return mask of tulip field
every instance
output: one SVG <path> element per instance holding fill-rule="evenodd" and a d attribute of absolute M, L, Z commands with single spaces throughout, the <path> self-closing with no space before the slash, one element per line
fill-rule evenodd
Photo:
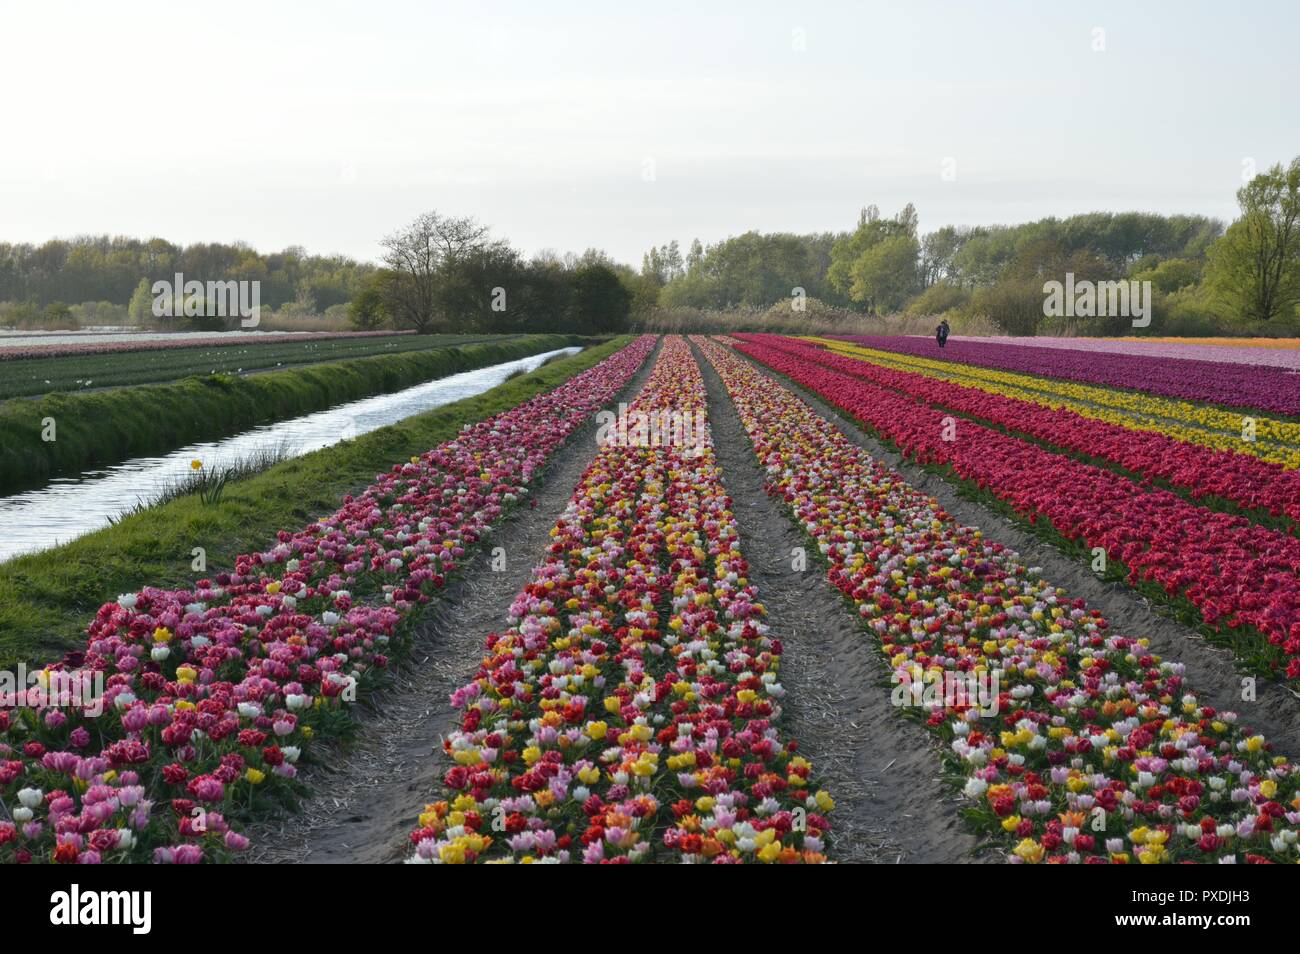
<path fill-rule="evenodd" d="M 1253 443 L 1239 440 L 1236 451 L 1181 442 L 1161 432 L 1095 419 L 1076 413 L 879 365 L 850 349 L 823 351 L 811 343 L 749 339 L 739 347 L 840 406 L 921 463 L 944 468 L 957 479 L 1002 502 L 1019 515 L 1126 568 L 1130 583 L 1155 585 L 1157 595 L 1189 609 L 1199 622 L 1231 633 L 1257 666 L 1291 680 L 1300 679 L 1300 543 L 1295 534 L 1300 504 L 1294 470 L 1252 454 Z M 1293 422 L 1269 420 L 1269 432 L 1283 442 L 1297 439 Z M 1286 449 L 1286 461 L 1295 468 L 1299 446 Z"/>
<path fill-rule="evenodd" d="M 472 653 L 437 657 L 453 678 L 429 707 L 451 705 L 434 751 L 424 753 L 415 796 L 408 776 L 384 790 L 398 835 L 388 860 L 412 863 L 827 863 L 861 858 L 853 833 L 916 818 L 903 802 L 948 804 L 982 859 L 1015 863 L 1294 863 L 1300 859 L 1300 739 L 1265 737 L 1255 696 L 1237 691 L 1238 677 L 1281 687 L 1283 706 L 1299 705 L 1300 626 L 1300 380 L 1285 362 L 1197 352 L 954 339 L 944 351 L 924 338 L 813 338 L 741 333 L 727 337 L 642 336 L 554 389 L 464 428 L 455 438 L 387 469 L 330 514 L 277 537 L 185 590 L 143 587 L 102 606 L 88 621 L 84 648 L 41 670 L 36 689 L 0 695 L 0 862 L 240 862 L 295 825 L 338 783 L 320 756 L 386 724 L 357 703 L 384 697 L 399 670 L 415 685 L 434 678 L 412 643 L 432 604 L 484 570 L 477 561 L 510 526 L 536 521 L 540 540 Z M 737 513 L 762 506 L 803 544 L 783 574 L 809 574 L 814 599 L 850 633 L 857 695 L 886 705 L 925 763 L 894 811 L 856 788 L 847 736 L 792 719 L 816 665 L 817 634 L 795 637 L 769 553 L 776 537 L 744 531 Z M 1109 606 L 1153 605 L 1185 638 L 1162 653 L 1140 626 L 1088 604 L 1073 582 L 1097 577 L 1118 591 Z M 642 430 L 591 441 L 596 413 L 619 404 L 638 421 L 702 421 L 692 439 Z M 1072 578 L 1053 580 L 998 538 L 1009 522 L 1059 552 Z M 960 520 L 917 484 L 922 477 L 958 491 L 981 516 Z M 1232 686 L 1193 684 L 1209 652 L 1227 656 Z M 558 504 L 539 509 L 538 492 L 578 455 Z M 761 477 L 765 495 L 737 492 L 735 460 Z M 104 690 L 93 706 L 62 694 L 99 680 Z M 981 686 L 980 693 L 922 694 L 934 685 Z M 1208 700 L 1241 699 L 1235 713 Z"/>

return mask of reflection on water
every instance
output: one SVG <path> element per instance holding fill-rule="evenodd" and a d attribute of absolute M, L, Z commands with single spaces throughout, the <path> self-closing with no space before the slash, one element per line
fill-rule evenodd
<path fill-rule="evenodd" d="M 78 536 L 103 527 L 141 503 L 149 503 L 190 474 L 192 460 L 202 460 L 204 467 L 220 467 L 261 453 L 285 451 L 284 456 L 293 457 L 349 439 L 425 411 L 481 393 L 504 382 L 512 373 L 532 371 L 553 355 L 575 354 L 582 349 L 570 347 L 447 377 L 389 394 L 380 395 L 290 420 L 264 425 L 222 440 L 192 444 L 160 457 L 141 457 L 100 470 L 86 472 L 77 477 L 55 479 L 41 489 L 0 498 L 0 561 L 65 543 Z M 377 471 L 392 462 L 376 461 Z"/>

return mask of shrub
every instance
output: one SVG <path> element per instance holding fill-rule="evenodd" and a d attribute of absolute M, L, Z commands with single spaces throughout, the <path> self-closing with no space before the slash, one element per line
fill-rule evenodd
<path fill-rule="evenodd" d="M 941 316 L 960 308 L 968 302 L 971 296 L 971 291 L 946 282 L 938 282 L 926 289 L 910 301 L 904 311 L 907 316 Z"/>

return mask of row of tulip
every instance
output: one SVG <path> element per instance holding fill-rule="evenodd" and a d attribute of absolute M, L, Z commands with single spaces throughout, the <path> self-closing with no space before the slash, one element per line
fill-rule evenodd
<path fill-rule="evenodd" d="M 945 351 L 944 359 L 966 364 L 1132 390 L 1233 407 L 1253 408 L 1286 415 L 1300 415 L 1300 381 L 1288 368 L 1224 362 L 1168 358 L 999 343 L 985 340 L 952 339 Z M 847 340 L 876 349 L 914 355 L 933 355 L 933 341 L 909 336 L 847 336 Z"/>
<path fill-rule="evenodd" d="M 1139 432 L 1157 432 L 1186 443 L 1258 457 L 1288 469 L 1300 468 L 1300 424 L 1264 416 L 1235 414 L 1215 407 L 1155 396 L 1079 384 L 867 348 L 835 339 L 809 338 L 835 352 L 865 357 L 886 367 L 922 373 L 935 378 L 1053 408 L 1065 408 L 1085 417 L 1101 420 Z M 1242 439 L 1253 430 L 1254 441 Z"/>
<path fill-rule="evenodd" d="M 1237 452 L 1213 450 L 1154 432 L 1138 433 L 1120 426 L 1082 416 L 1064 408 L 1049 409 L 1030 402 L 940 380 L 924 374 L 881 366 L 868 356 L 832 353 L 793 338 L 744 336 L 749 340 L 758 340 L 834 370 L 841 371 L 939 408 L 972 417 L 1080 456 L 1104 460 L 1142 479 L 1158 478 L 1196 498 L 1216 496 L 1244 508 L 1266 511 L 1269 515 L 1300 523 L 1300 470 L 1285 470 L 1279 465 Z"/>
<path fill-rule="evenodd" d="M 956 698 L 925 705 L 926 726 L 942 741 L 946 758 L 962 780 L 972 817 L 1018 863 L 1113 863 L 1297 861 L 1300 785 L 1294 764 L 1274 754 L 1268 741 L 1240 726 L 1237 717 L 1200 703 L 1184 683 L 1183 666 L 1151 654 L 1146 640 L 1113 632 L 1101 614 L 1044 581 L 1014 553 L 953 521 L 935 500 L 913 489 L 858 448 L 811 408 L 725 347 L 702 340 L 701 346 L 721 377 L 768 477 L 769 493 L 781 500 L 829 563 L 829 579 L 854 605 L 900 683 L 935 674 L 981 675 L 997 686 L 997 713 L 990 716 Z"/>
<path fill-rule="evenodd" d="M 1062 455 L 971 421 L 962 421 L 862 380 L 765 343 L 741 342 L 740 349 L 842 408 L 922 464 L 947 467 L 961 480 L 996 497 L 1032 523 L 1042 521 L 1063 538 L 1103 550 L 1107 560 L 1128 567 L 1130 583 L 1155 583 L 1166 596 L 1186 599 L 1208 626 L 1261 632 L 1269 643 L 1255 650 L 1279 668 L 1285 662 L 1287 679 L 1300 679 L 1300 541 L 1288 534 L 1255 524 L 1240 516 L 1207 510 L 1168 491 L 1144 489 L 1122 475 Z"/>
<path fill-rule="evenodd" d="M 737 530 L 708 433 L 697 445 L 611 440 L 602 446 L 554 529 L 546 555 L 512 605 L 508 628 L 490 636 L 476 676 L 451 697 L 460 710 L 459 725 L 447 737 L 446 798 L 427 805 L 412 836 L 414 863 L 464 863 L 480 861 L 623 863 L 642 861 L 810 863 L 824 861 L 830 796 L 809 786 L 810 765 L 777 732 L 783 692 L 777 676 L 782 644 L 770 634 L 737 542 Z M 629 412 L 703 414 L 706 398 L 700 371 L 683 338 L 668 338 L 644 391 Z"/>
<path fill-rule="evenodd" d="M 1202 338 L 1196 339 L 1163 337 L 1113 338 L 1033 336 L 1009 336 L 998 338 L 999 343 L 1066 348 L 1090 352 L 1100 351 L 1160 358 L 1197 360 L 1273 366 L 1300 370 L 1300 338 Z"/>
<path fill-rule="evenodd" d="M 231 821 L 297 793 L 296 763 L 310 739 L 346 729 L 349 704 L 372 685 L 403 645 L 411 612 L 434 596 L 471 548 L 528 492 L 529 483 L 566 439 L 624 387 L 655 346 L 647 335 L 548 393 L 463 429 L 457 437 L 381 475 L 362 494 L 346 497 L 340 510 L 296 533 L 281 532 L 271 550 L 237 557 L 234 570 L 200 582 L 191 590 L 142 589 L 101 607 L 89 629 L 85 649 L 42 671 L 37 686 L 0 699 L 0 791 L 9 819 L 0 821 L 0 861 L 96 862 L 148 860 L 183 863 L 222 858 L 249 845 Z"/>

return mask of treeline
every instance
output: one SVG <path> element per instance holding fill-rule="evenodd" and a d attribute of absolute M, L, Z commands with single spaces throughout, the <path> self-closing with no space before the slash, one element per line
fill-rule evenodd
<path fill-rule="evenodd" d="M 656 302 L 662 307 L 720 309 L 737 307 L 762 308 L 791 297 L 793 287 L 802 288 L 807 296 L 837 306 L 852 307 L 852 298 L 832 284 L 828 277 L 834 245 L 844 236 L 830 232 L 807 235 L 749 232 L 705 247 L 696 239 L 684 258 L 676 241 L 652 249 L 643 257 L 642 274 L 660 289 Z"/>
<path fill-rule="evenodd" d="M 158 238 L 145 240 L 110 236 L 81 236 L 68 239 L 53 239 L 39 245 L 0 243 L 0 301 L 29 310 L 54 312 L 74 303 L 100 303 L 128 307 L 137 299 L 130 319 L 139 320 L 140 302 L 151 303 L 150 285 L 157 280 L 171 280 L 177 272 L 201 281 L 260 280 L 262 305 L 277 309 L 288 307 L 302 314 L 322 313 L 334 306 L 345 305 L 354 298 L 375 266 L 342 256 L 311 255 L 298 246 L 265 255 L 245 244 L 201 243 L 183 246 Z"/>
<path fill-rule="evenodd" d="M 1072 274 L 1077 282 L 1149 281 L 1153 298 L 1152 330 L 1171 334 L 1292 333 L 1300 328 L 1300 158 L 1287 167 L 1278 165 L 1255 177 L 1237 193 L 1241 214 L 1230 226 L 1208 216 L 1097 212 L 1008 226 L 946 227 L 921 234 L 917 210 L 910 204 L 888 218 L 874 205 L 863 209 L 852 232 L 804 234 L 748 232 L 705 247 L 695 240 L 684 257 L 676 241 L 650 249 L 643 259 L 641 274 L 658 288 L 657 304 L 661 310 L 736 310 L 750 315 L 789 305 L 795 313 L 816 314 L 820 322 L 837 313 L 858 324 L 862 316 L 946 316 L 958 330 L 997 328 L 1009 334 L 1130 334 L 1132 321 L 1126 316 L 1045 318 L 1043 284 Z"/>
<path fill-rule="evenodd" d="M 1042 284 L 1071 272 L 1080 280 L 1106 281 L 1123 277 L 1150 278 L 1160 293 L 1171 294 L 1201 282 L 1209 247 L 1224 234 L 1224 223 L 1202 216 L 1164 216 L 1147 213 L 1093 213 L 1008 226 L 970 227 L 947 226 L 921 235 L 917 210 L 909 204 L 895 216 L 883 217 L 874 205 L 863 209 L 853 232 L 802 235 L 746 233 L 703 248 L 697 241 L 678 267 L 664 267 L 662 262 L 676 263 L 675 243 L 653 249 L 643 260 L 643 273 L 659 283 L 658 305 L 665 308 L 762 310 L 803 297 L 823 316 L 829 307 L 860 315 L 921 314 L 992 317 L 1009 333 L 1030 333 L 1044 322 Z"/>
<path fill-rule="evenodd" d="M 1028 334 L 1127 334 L 1133 329 L 1129 315 L 1044 317 L 1046 282 L 1150 282 L 1150 324 L 1144 334 L 1300 334 L 1300 162 L 1299 158 L 1255 176 L 1236 193 L 1241 214 L 1229 225 L 1208 216 L 1097 212 L 1012 225 L 940 228 L 923 233 L 913 204 L 888 217 L 869 205 L 850 231 L 805 234 L 749 232 L 705 246 L 697 238 L 684 253 L 676 240 L 649 249 L 637 271 L 592 248 L 580 256 L 544 251 L 528 258 L 473 218 L 427 212 L 383 241 L 383 261 L 377 266 L 340 256 L 313 256 L 296 247 L 264 255 L 245 245 L 199 244 L 183 247 L 158 239 L 87 237 L 28 245 L 0 244 L 0 323 L 62 319 L 71 301 L 73 323 L 150 322 L 152 281 L 182 274 L 201 281 L 256 280 L 278 327 L 308 328 L 311 315 L 341 327 L 410 329 L 418 332 L 615 333 L 631 328 L 718 328 L 718 323 L 753 324 L 760 315 L 765 327 L 876 326 L 884 330 L 919 327 L 930 317 L 946 316 L 956 332 Z"/>
<path fill-rule="evenodd" d="M 385 238 L 383 264 L 367 281 L 349 309 L 354 326 L 363 329 L 390 327 L 428 333 L 475 331 L 528 333 L 552 331 L 589 335 L 625 331 L 639 295 L 651 294 L 638 305 L 651 306 L 655 289 L 629 268 L 617 264 L 595 248 L 579 256 L 543 252 L 527 260 L 504 240 L 491 237 L 489 228 L 471 217 L 446 216 L 434 211 L 419 216 L 408 227 Z"/>

